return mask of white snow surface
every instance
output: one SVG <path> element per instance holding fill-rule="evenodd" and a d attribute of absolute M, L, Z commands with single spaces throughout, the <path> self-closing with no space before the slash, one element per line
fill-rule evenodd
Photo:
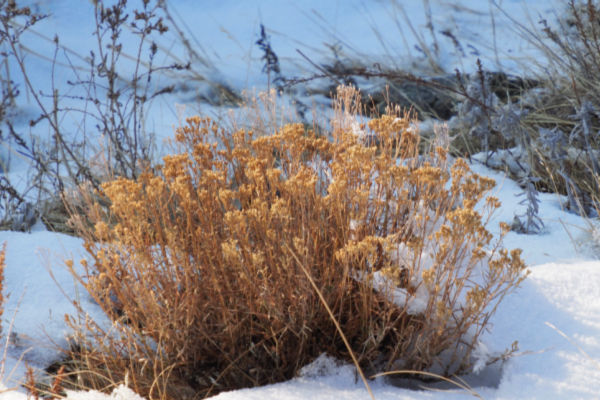
<path fill-rule="evenodd" d="M 514 23 L 506 19 L 508 15 L 527 25 L 546 17 L 551 22 L 563 3 L 557 0 L 505 1 L 464 0 L 460 1 L 382 1 L 305 0 L 301 2 L 278 0 L 219 1 L 171 0 L 169 4 L 204 46 L 203 50 L 217 67 L 204 69 L 207 75 L 230 83 L 236 88 L 265 89 L 267 77 L 262 72 L 262 55 L 255 45 L 261 21 L 267 28 L 285 74 L 298 75 L 312 70 L 295 50 L 300 50 L 318 62 L 329 56 L 323 43 L 340 44 L 345 55 L 358 56 L 369 63 L 386 62 L 402 66 L 427 67 L 420 51 L 415 49 L 421 42 L 431 46 L 434 41 L 425 26 L 427 22 L 425 4 L 429 3 L 436 32 L 448 28 L 461 41 L 465 54 L 460 54 L 443 35 L 436 33 L 440 46 L 436 61 L 450 72 L 456 67 L 473 70 L 479 56 L 486 68 L 513 71 L 523 68 L 524 61 L 538 57 L 534 48 L 516 32 Z M 484 369 L 473 376 L 473 389 L 485 399 L 587 399 L 600 397 L 600 262 L 597 257 L 600 243 L 589 222 L 562 209 L 564 199 L 557 195 L 540 194 L 540 214 L 546 230 L 540 235 L 507 234 L 504 244 L 508 249 L 520 247 L 531 273 L 519 289 L 502 302 L 479 349 L 483 356 L 506 349 L 516 340 L 521 352 L 494 372 Z M 88 314 L 101 321 L 102 312 L 76 283 L 64 265 L 64 260 L 84 258 L 81 239 L 46 231 L 39 223 L 30 233 L 0 232 L 0 242 L 8 246 L 3 294 L 8 295 L 2 320 L 1 348 L 5 349 L 0 399 L 23 399 L 27 397 L 19 387 L 27 364 L 41 370 L 57 359 L 70 331 L 64 321 L 65 314 L 75 314 L 71 299 L 78 299 Z M 254 399 L 366 399 L 369 395 L 352 367 L 322 357 L 290 381 L 258 388 L 221 393 L 214 398 L 231 400 Z M 88 2 L 68 0 L 30 1 L 31 5 L 52 15 L 35 29 L 50 39 L 58 32 L 63 44 L 84 54 L 91 45 L 92 19 Z M 517 184 L 501 174 L 474 163 L 471 168 L 498 181 L 494 193 L 503 203 L 489 227 L 498 235 L 498 222 L 512 222 L 513 215 L 523 213 Z M 370 382 L 376 399 L 454 399 L 471 397 L 462 389 L 440 392 L 399 388 L 379 378 Z M 192 114 L 201 108 L 190 99 L 170 97 L 152 105 L 152 124 L 162 137 L 169 137 L 178 121 L 174 103 L 187 103 Z M 122 385 L 109 395 L 93 392 L 68 392 L 68 399 L 110 399 L 137 400 L 141 398 Z M 48 61 L 30 55 L 37 69 L 33 71 L 34 84 L 48 93 Z M 53 48 L 44 39 L 31 35 L 28 47 L 47 57 L 52 57 Z M 175 40 L 167 37 L 164 44 L 180 52 Z M 382 43 L 374 33 L 372 26 L 386 34 Z M 65 84 L 67 75 L 57 74 L 59 86 Z M 14 167 L 10 174 L 18 176 L 22 171 Z M 418 33 L 411 33 L 408 20 Z M 21 104 L 25 111 L 34 105 Z"/>

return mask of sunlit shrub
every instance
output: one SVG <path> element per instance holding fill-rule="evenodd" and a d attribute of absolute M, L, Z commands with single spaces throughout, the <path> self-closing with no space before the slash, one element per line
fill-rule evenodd
<path fill-rule="evenodd" d="M 139 393 L 152 397 L 171 397 L 185 385 L 189 393 L 207 394 L 222 390 L 262 384 L 292 378 L 300 368 L 325 352 L 345 360 L 350 356 L 303 270 L 308 271 L 340 325 L 362 367 L 370 374 L 400 368 L 427 369 L 447 375 L 469 371 L 474 361 L 471 353 L 499 301 L 522 280 L 524 267 L 517 250 L 509 253 L 495 244 L 485 226 L 489 212 L 499 206 L 498 200 L 484 195 L 494 184 L 492 180 L 472 173 L 463 159 L 452 162 L 443 146 L 419 156 L 419 135 L 408 116 L 386 115 L 362 125 L 348 112 L 358 97 L 352 89 L 343 89 L 332 122 L 331 139 L 316 135 L 299 124 L 285 125 L 271 136 L 254 137 L 252 130 L 225 131 L 208 118 L 191 117 L 176 133 L 178 152 L 164 158 L 164 163 L 140 175 L 137 180 L 121 179 L 102 185 L 111 208 L 91 203 L 89 217 L 95 226 L 87 231 L 86 248 L 94 262 L 84 263 L 83 284 L 115 323 L 110 333 L 88 322 L 96 342 L 83 334 L 75 352 L 85 352 L 86 368 L 97 372 L 92 380 L 99 388 L 126 378 Z"/>

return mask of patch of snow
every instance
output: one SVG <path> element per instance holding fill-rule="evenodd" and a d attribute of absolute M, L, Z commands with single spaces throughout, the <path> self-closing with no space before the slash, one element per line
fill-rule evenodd
<path fill-rule="evenodd" d="M 66 391 L 67 396 L 66 400 L 141 400 L 145 399 L 138 395 L 132 390 L 125 385 L 121 384 L 116 388 L 109 395 L 96 391 L 90 391 L 86 392 L 78 391 Z"/>

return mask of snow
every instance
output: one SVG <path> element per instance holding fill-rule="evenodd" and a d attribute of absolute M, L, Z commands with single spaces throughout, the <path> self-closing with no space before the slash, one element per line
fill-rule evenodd
<path fill-rule="evenodd" d="M 207 76 L 227 82 L 237 88 L 266 88 L 266 76 L 262 71 L 261 53 L 255 45 L 261 22 L 266 26 L 282 65 L 282 72 L 290 77 L 315 72 L 295 50 L 299 49 L 318 63 L 332 56 L 325 43 L 340 45 L 343 53 L 371 64 L 378 62 L 411 68 L 429 68 L 426 58 L 414 47 L 423 43 L 432 48 L 436 39 L 440 46 L 434 61 L 450 72 L 456 67 L 472 72 L 479 57 L 488 69 L 520 70 L 539 54 L 521 35 L 509 16 L 528 26 L 543 17 L 550 21 L 560 10 L 561 1 L 483 1 L 477 0 L 416 2 L 412 1 L 345 1 L 227 0 L 203 2 L 202 9 L 195 0 L 169 1 L 169 5 L 203 45 L 202 51 L 214 65 L 198 66 Z M 539 235 L 508 234 L 503 243 L 508 249 L 520 247 L 531 272 L 520 288 L 501 303 L 477 352 L 481 357 L 507 349 L 517 340 L 521 351 L 500 368 L 484 368 L 480 363 L 468 380 L 475 391 L 485 399 L 568 399 L 597 397 L 600 389 L 600 272 L 598 228 L 592 232 L 592 223 L 563 209 L 564 198 L 553 194 L 540 194 L 540 213 L 546 229 Z M 76 312 L 71 300 L 78 299 L 87 313 L 99 321 L 103 318 L 99 307 L 93 303 L 64 266 L 64 260 L 84 258 L 81 239 L 47 231 L 40 223 L 29 233 L 0 231 L 0 243 L 7 242 L 4 294 L 9 296 L 3 309 L 1 349 L 7 343 L 0 399 L 25 399 L 25 393 L 15 389 L 23 378 L 26 364 L 41 370 L 55 360 L 70 331 L 63 318 Z M 322 356 L 297 378 L 279 384 L 222 393 L 214 398 L 223 400 L 260 399 L 363 399 L 369 396 L 353 367 Z M 90 7 L 88 2 L 67 0 L 27 1 L 32 5 L 53 15 L 34 28 L 48 39 L 60 32 L 61 43 L 74 50 L 92 48 Z M 498 222 L 511 222 L 515 214 L 523 213 L 519 186 L 503 174 L 473 162 L 472 169 L 497 181 L 493 194 L 503 203 L 489 226 L 495 235 L 499 234 Z M 441 392 L 394 387 L 381 377 L 369 383 L 377 400 L 408 399 L 457 399 L 471 396 L 459 389 Z M 152 103 L 152 124 L 162 137 L 169 137 L 178 120 L 175 103 L 187 104 L 189 114 L 200 109 L 188 92 Z M 110 399 L 137 400 L 141 398 L 123 385 L 107 395 L 96 392 L 68 392 L 68 399 Z M 34 85 L 49 94 L 48 61 L 30 54 Z M 54 50 L 46 40 L 32 34 L 27 38 L 30 49 L 50 59 Z M 184 53 L 173 36 L 167 36 L 162 44 L 178 54 Z M 24 181 L 26 170 L 17 161 L 9 174 Z M 450 39 L 438 32 L 447 29 L 461 42 L 462 51 L 453 46 Z M 428 2 L 437 39 L 426 30 Z M 67 70 L 57 70 L 57 85 L 66 88 Z M 25 117 L 32 112 L 32 104 L 19 104 Z M 373 27 L 386 34 L 380 41 Z M 220 111 L 202 105 L 202 110 Z M 413 34 L 408 22 L 416 29 Z"/>
<path fill-rule="evenodd" d="M 107 399 L 114 400 L 142 400 L 143 398 L 138 395 L 130 389 L 123 385 L 119 385 L 108 397 L 107 395 L 97 391 L 81 392 L 71 391 L 67 391 L 67 398 L 71 400 L 103 400 Z"/>
<path fill-rule="evenodd" d="M 77 260 L 83 257 L 82 239 L 46 231 L 43 225 L 39 224 L 29 233 L 0 231 L 0 243 L 7 243 L 4 294 L 9 297 L 4 306 L 2 330 L 4 334 L 2 345 L 8 340 L 10 344 L 4 371 L 14 371 L 12 378 L 7 382 L 9 386 L 23 377 L 26 363 L 35 368 L 44 368 L 57 359 L 59 345 L 66 348 L 66 338 L 71 331 L 65 324 L 65 315 L 76 315 L 76 310 L 71 301 L 78 299 L 89 314 L 100 321 L 105 320 L 99 307 L 83 294 L 85 290 L 77 284 L 64 264 L 65 260 L 73 257 Z"/>
<path fill-rule="evenodd" d="M 143 398 L 124 385 L 120 385 L 112 391 L 110 395 L 105 394 L 94 390 L 85 392 L 83 391 L 74 391 L 66 390 L 66 398 L 70 400 L 143 400 Z M 0 388 L 0 398 L 8 400 L 23 400 L 27 399 L 27 395 L 11 390 L 7 390 L 4 388 Z"/>

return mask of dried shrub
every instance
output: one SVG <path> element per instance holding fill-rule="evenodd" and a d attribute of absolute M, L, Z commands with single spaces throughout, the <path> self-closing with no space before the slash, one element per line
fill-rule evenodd
<path fill-rule="evenodd" d="M 564 208 L 585 216 L 597 215 L 600 188 L 598 156 L 600 149 L 599 133 L 600 127 L 600 100 L 597 73 L 600 69 L 600 38 L 598 2 L 593 0 L 579 1 L 571 0 L 561 7 L 558 20 L 552 25 L 542 18 L 540 31 L 521 24 L 506 13 L 527 40 L 546 57 L 533 61 L 525 67 L 535 66 L 536 79 L 524 86 L 522 93 L 503 99 L 490 90 L 479 65 L 480 82 L 468 82 L 464 90 L 466 100 L 460 105 L 454 127 L 471 135 L 462 143 L 471 154 L 484 150 L 486 165 L 507 170 L 524 188 L 527 221 L 521 221 L 522 215 L 516 215 L 513 225 L 516 231 L 527 233 L 540 233 L 543 229 L 536 205 L 537 190 L 556 192 L 567 196 Z"/>
<path fill-rule="evenodd" d="M 92 262 L 82 262 L 85 272 L 79 279 L 115 324 L 108 330 L 86 319 L 71 354 L 86 366 L 77 368 L 80 381 L 104 390 L 125 379 L 137 392 L 149 398 L 203 396 L 223 390 L 264 384 L 288 379 L 323 352 L 347 360 L 351 357 L 303 270 L 307 270 L 342 328 L 362 368 L 370 373 L 404 369 L 427 370 L 447 376 L 471 370 L 474 360 L 472 354 L 487 323 L 501 299 L 522 281 L 524 266 L 517 249 L 509 253 L 497 244 L 485 227 L 489 213 L 500 205 L 492 196 L 475 209 L 495 182 L 472 173 L 462 159 L 452 162 L 443 146 L 419 156 L 419 136 L 409 116 L 385 115 L 361 126 L 349 111 L 356 108 L 358 92 L 345 88 L 338 98 L 330 141 L 297 124 L 284 125 L 272 135 L 257 137 L 250 130 L 225 131 L 208 118 L 191 117 L 175 134 L 180 150 L 134 180 L 122 178 L 101 186 L 111 205 L 90 204 L 88 217 L 95 227 L 83 231 Z"/>
<path fill-rule="evenodd" d="M 552 191 L 567 195 L 566 208 L 582 215 L 594 215 L 594 205 L 600 197 L 598 154 L 600 145 L 597 133 L 600 129 L 600 103 L 598 73 L 600 69 L 600 16 L 597 0 L 578 1 L 570 0 L 564 5 L 555 24 L 550 24 L 545 20 L 540 21 L 542 31 L 538 32 L 514 21 L 525 37 L 545 55 L 540 61 L 532 61 L 538 71 L 537 76 L 541 86 L 524 94 L 520 99 L 522 111 L 518 116 L 521 136 L 529 139 L 518 144 L 527 152 L 527 171 L 518 178 L 523 178 L 529 171 L 536 180 L 536 186 L 540 189 Z M 525 161 L 514 158 L 517 163 Z"/>
<path fill-rule="evenodd" d="M 135 178 L 140 171 L 154 160 L 155 140 L 153 132 L 147 128 L 147 111 L 154 100 L 173 91 L 175 86 L 158 83 L 156 76 L 162 74 L 183 74 L 190 66 L 184 63 L 158 61 L 163 53 L 168 61 L 173 59 L 168 50 L 159 47 L 156 42 L 168 31 L 166 3 L 162 1 L 142 1 L 132 7 L 125 0 L 109 1 L 92 1 L 94 19 L 92 27 L 97 46 L 88 51 L 76 52 L 64 46 L 57 35 L 50 41 L 54 50 L 47 77 L 50 89 L 34 86 L 26 32 L 44 16 L 32 12 L 29 7 L 17 5 L 14 0 L 0 0 L 0 62 L 3 72 L 0 82 L 0 146 L 23 157 L 30 167 L 25 187 L 12 183 L 7 175 L 0 177 L 0 229 L 29 230 L 38 217 L 52 230 L 63 230 L 68 215 L 60 204 L 65 193 L 85 182 L 98 188 L 99 182 L 121 176 Z M 30 96 L 38 115 L 30 120 L 28 129 L 18 125 L 15 112 L 7 113 L 8 108 L 18 110 L 16 100 L 20 90 Z M 0 172 L 10 167 L 10 158 L 0 154 Z M 66 70 L 65 81 L 61 81 L 62 74 L 54 72 L 60 69 L 61 64 L 71 66 Z M 80 128 L 74 128 L 64 122 L 70 119 L 81 121 Z M 11 81 L 9 72 L 18 77 L 15 82 Z M 7 133 L 2 133 L 2 123 L 6 126 Z"/>

